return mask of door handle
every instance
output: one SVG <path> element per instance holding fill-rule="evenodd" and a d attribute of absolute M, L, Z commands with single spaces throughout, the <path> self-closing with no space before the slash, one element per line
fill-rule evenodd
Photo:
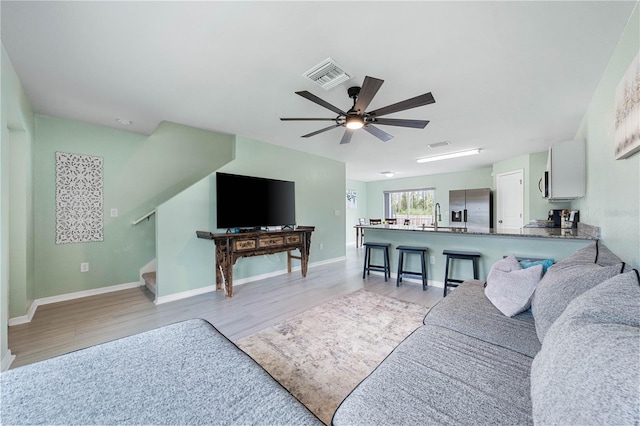
<path fill-rule="evenodd" d="M 502 220 L 498 220 L 498 223 L 503 223 L 503 221 Z"/>
<path fill-rule="evenodd" d="M 463 221 L 466 222 L 467 222 L 467 209 L 464 209 L 464 214 L 463 212 L 464 216 Z"/>

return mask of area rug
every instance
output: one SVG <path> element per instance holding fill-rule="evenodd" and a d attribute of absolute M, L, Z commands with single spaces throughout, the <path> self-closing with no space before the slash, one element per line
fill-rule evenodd
<path fill-rule="evenodd" d="M 422 320 L 428 309 L 419 305 L 384 296 L 365 290 L 361 290 L 328 302 L 238 341 L 237 345 L 254 359 L 326 424 L 330 423 L 333 414 L 340 403 L 358 383 L 368 375 L 405 337 L 422 324 Z"/>

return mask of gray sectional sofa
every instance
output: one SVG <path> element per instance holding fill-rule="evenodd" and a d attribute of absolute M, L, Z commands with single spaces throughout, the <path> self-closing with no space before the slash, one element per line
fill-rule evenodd
<path fill-rule="evenodd" d="M 322 422 L 246 354 L 204 320 L 190 320 L 89 348 L 1 373 L 0 425 L 40 424 L 55 425 L 180 425 L 215 424 L 322 425 Z"/>
<path fill-rule="evenodd" d="M 420 327 L 407 338 L 365 379 L 342 401 L 331 422 L 336 426 L 349 425 L 449 424 L 524 425 L 528 424 L 583 425 L 638 425 L 640 421 L 640 277 L 637 271 L 627 267 L 602 244 L 594 243 L 552 266 L 537 284 L 531 302 L 531 309 L 511 317 L 504 316 L 485 295 L 485 283 L 475 280 L 465 282 L 430 310 Z"/>

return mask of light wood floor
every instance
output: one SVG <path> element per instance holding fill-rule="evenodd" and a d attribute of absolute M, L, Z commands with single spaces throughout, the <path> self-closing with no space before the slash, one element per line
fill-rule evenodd
<path fill-rule="evenodd" d="M 416 303 L 428 308 L 442 298 L 442 288 L 429 287 L 427 291 L 422 291 L 421 284 L 414 282 L 404 282 L 398 289 L 393 279 L 385 283 L 382 275 L 373 273 L 363 281 L 362 276 L 363 249 L 350 246 L 347 250 L 347 260 L 310 268 L 305 279 L 297 272 L 245 284 L 234 287 L 234 297 L 229 299 L 220 292 L 206 294 L 159 305 L 153 304 L 153 295 L 142 287 L 41 306 L 37 310 L 31 323 L 9 327 L 9 347 L 16 358 L 10 368 L 17 367 L 83 348 L 191 318 L 202 318 L 207 320 L 233 341 L 249 335 L 330 300 L 364 288 L 385 295 Z"/>

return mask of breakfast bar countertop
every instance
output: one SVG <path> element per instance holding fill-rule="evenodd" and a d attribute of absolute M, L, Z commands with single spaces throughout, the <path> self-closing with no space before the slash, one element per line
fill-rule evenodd
<path fill-rule="evenodd" d="M 476 229 L 472 230 L 464 228 L 440 227 L 436 228 L 432 226 L 392 225 L 385 224 L 379 225 L 357 225 L 357 227 L 367 229 L 419 232 L 441 233 L 470 235 L 489 236 L 529 237 L 538 238 L 567 239 L 595 240 L 599 239 L 599 228 L 588 225 L 584 225 L 580 223 L 578 229 L 549 228 L 545 227 L 501 228 L 503 229 L 492 228 Z"/>

